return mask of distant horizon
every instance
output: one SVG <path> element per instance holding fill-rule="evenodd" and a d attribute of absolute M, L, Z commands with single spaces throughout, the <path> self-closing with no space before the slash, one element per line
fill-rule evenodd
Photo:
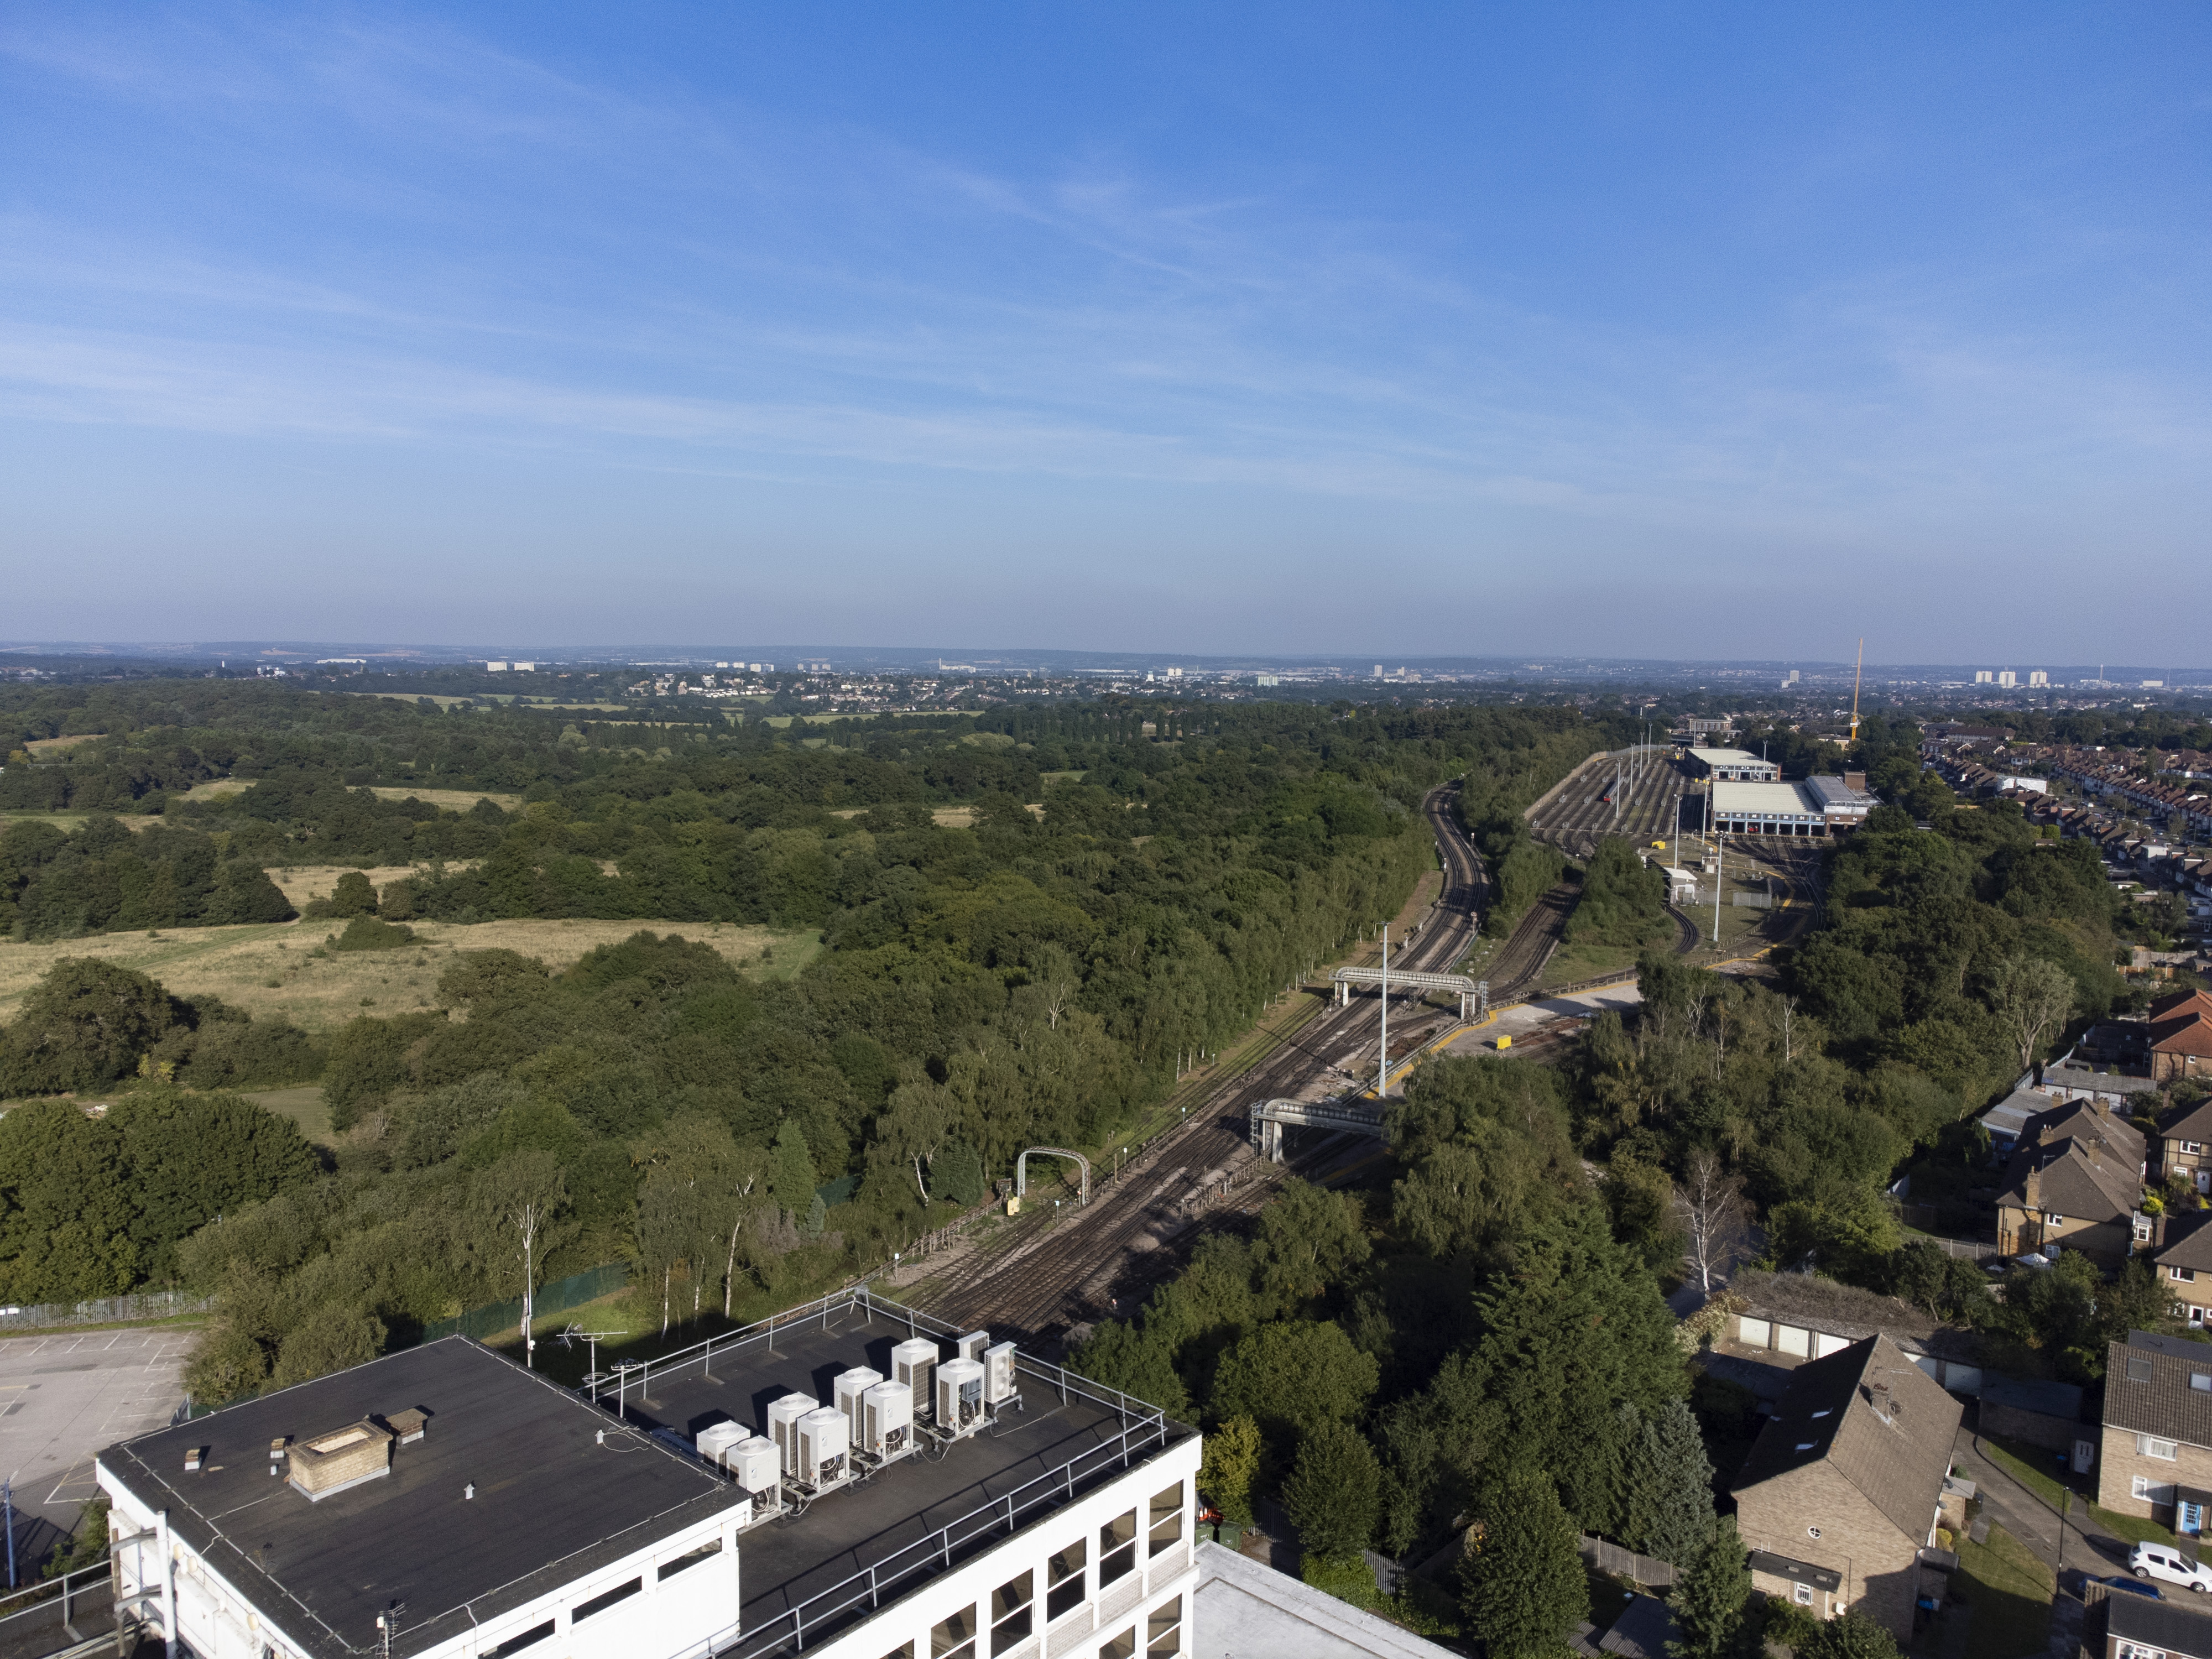
<path fill-rule="evenodd" d="M 1370 679 L 1378 661 L 1387 676 L 1394 672 L 1573 674 L 1623 672 L 1779 676 L 1794 671 L 1825 680 L 1853 675 L 1852 659 L 1617 657 L 1581 653 L 1536 653 L 1507 655 L 1378 653 L 1370 648 L 1325 653 L 1187 652 L 995 646 L 884 646 L 772 643 L 726 644 L 497 644 L 258 639 L 206 641 L 0 641 L 0 656 L 110 657 L 204 663 L 229 655 L 340 667 L 346 658 L 362 658 L 369 667 L 411 664 L 447 668 L 520 660 L 580 667 L 672 665 L 711 668 L 716 659 L 774 660 L 778 672 L 796 672 L 802 660 L 829 660 L 834 666 L 923 667 L 941 662 L 945 672 L 1023 672 L 1033 666 L 1074 671 L 1144 672 L 1148 667 L 1336 671 L 1355 679 Z M 1974 673 L 2014 672 L 2021 684 L 1987 690 L 2027 691 L 2026 676 L 2033 671 L 2133 690 L 2142 679 L 2165 679 L 2166 690 L 2212 690 L 2212 666 L 2121 663 L 2057 664 L 2020 659 L 1994 663 L 1881 661 L 1870 657 L 1863 666 L 1868 676 L 1959 677 L 1971 690 Z"/>

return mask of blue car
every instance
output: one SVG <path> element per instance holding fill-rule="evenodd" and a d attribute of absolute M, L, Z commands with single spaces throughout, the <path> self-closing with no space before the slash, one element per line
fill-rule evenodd
<path fill-rule="evenodd" d="M 2101 1581 L 2112 1589 L 2126 1591 L 2153 1599 L 2163 1599 L 2162 1592 L 2154 1584 L 2127 1577 L 2111 1577 Z"/>

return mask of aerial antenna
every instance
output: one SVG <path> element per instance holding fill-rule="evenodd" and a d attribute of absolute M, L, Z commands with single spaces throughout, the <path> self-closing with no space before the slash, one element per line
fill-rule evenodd
<path fill-rule="evenodd" d="M 1863 636 L 1860 637 L 1858 647 L 1857 665 L 1855 670 L 1853 704 L 1848 743 L 1855 745 L 1860 724 L 1858 708 L 1860 697 L 1860 688 L 1863 663 Z"/>

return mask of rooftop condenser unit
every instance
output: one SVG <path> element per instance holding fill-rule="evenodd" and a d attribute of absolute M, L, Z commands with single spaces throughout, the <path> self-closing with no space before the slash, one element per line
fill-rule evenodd
<path fill-rule="evenodd" d="M 938 1344 L 933 1340 L 917 1338 L 899 1343 L 891 1350 L 892 1381 L 909 1386 L 915 1421 L 926 1422 L 931 1419 L 933 1401 L 930 1376 L 940 1359 Z"/>
<path fill-rule="evenodd" d="M 726 1468 L 726 1454 L 731 1447 L 751 1437 L 750 1429 L 733 1421 L 724 1420 L 709 1425 L 699 1431 L 695 1443 L 697 1454 L 702 1460 L 718 1468 Z"/>
<path fill-rule="evenodd" d="M 954 1359 L 938 1366 L 935 1376 L 936 1425 L 940 1436 L 949 1438 L 963 1437 L 981 1425 L 985 1366 L 978 1360 Z"/>
<path fill-rule="evenodd" d="M 957 1358 L 967 1360 L 980 1360 L 991 1342 L 989 1333 L 986 1330 L 977 1330 L 964 1334 L 957 1339 Z"/>
<path fill-rule="evenodd" d="M 1009 1403 L 1018 1405 L 1016 1365 L 1018 1346 L 1009 1341 L 995 1345 L 986 1350 L 981 1358 L 985 1369 L 984 1401 L 995 1414 L 999 1408 Z"/>
<path fill-rule="evenodd" d="M 848 1370 L 836 1376 L 833 1386 L 833 1403 L 836 1408 L 846 1413 L 852 1433 L 852 1443 L 857 1446 L 862 1443 L 860 1413 L 860 1399 L 868 1389 L 884 1381 L 882 1373 L 864 1366 Z"/>
<path fill-rule="evenodd" d="M 780 1456 L 774 1443 L 763 1437 L 750 1437 L 729 1448 L 723 1455 L 723 1464 L 736 1485 L 751 1495 L 755 1517 L 775 1512 L 781 1505 Z"/>
<path fill-rule="evenodd" d="M 911 1389 L 895 1382 L 884 1382 L 869 1388 L 861 1398 L 860 1431 L 857 1442 L 860 1450 L 885 1462 L 911 1450 L 913 1408 Z"/>
<path fill-rule="evenodd" d="M 850 1421 L 845 1413 L 831 1407 L 811 1411 L 796 1423 L 793 1433 L 798 1453 L 795 1477 L 802 1485 L 819 1490 L 836 1486 L 849 1477 Z"/>
<path fill-rule="evenodd" d="M 798 1467 L 798 1452 L 794 1428 L 800 1419 L 820 1408 L 818 1401 L 811 1396 L 793 1392 L 771 1402 L 768 1409 L 768 1435 L 779 1455 L 781 1472 L 795 1475 Z"/>

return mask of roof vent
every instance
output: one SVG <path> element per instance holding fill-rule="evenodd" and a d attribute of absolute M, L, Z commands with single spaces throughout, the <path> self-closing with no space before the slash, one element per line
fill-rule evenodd
<path fill-rule="evenodd" d="M 307 1439 L 289 1448 L 289 1484 L 315 1502 L 389 1473 L 393 1433 L 371 1419 Z"/>

